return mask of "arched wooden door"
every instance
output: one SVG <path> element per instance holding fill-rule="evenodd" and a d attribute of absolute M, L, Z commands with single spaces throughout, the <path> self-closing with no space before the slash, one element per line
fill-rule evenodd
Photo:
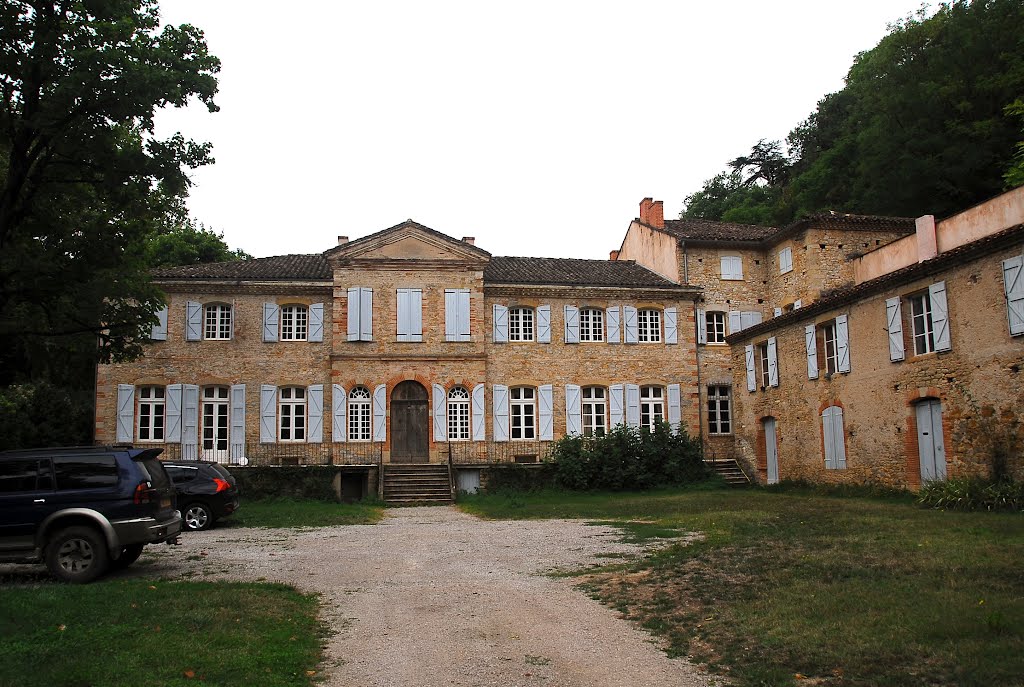
<path fill-rule="evenodd" d="M 418 382 L 407 380 L 396 385 L 391 395 L 391 463 L 424 463 L 429 461 L 428 433 L 429 429 L 428 396 L 426 389 Z"/>

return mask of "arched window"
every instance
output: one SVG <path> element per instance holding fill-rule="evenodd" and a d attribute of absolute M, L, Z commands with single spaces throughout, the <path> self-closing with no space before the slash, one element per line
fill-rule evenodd
<path fill-rule="evenodd" d="M 640 390 L 640 428 L 653 431 L 658 423 L 664 421 L 665 414 L 664 407 L 664 391 L 662 387 L 658 386 L 642 386 Z"/>
<path fill-rule="evenodd" d="M 470 394 L 465 388 L 458 386 L 451 389 L 448 394 L 447 401 L 448 438 L 452 441 L 470 440 Z"/>
<path fill-rule="evenodd" d="M 305 341 L 307 338 L 308 324 L 308 310 L 307 306 L 299 304 L 281 306 L 280 317 L 280 340 L 285 341 Z"/>
<path fill-rule="evenodd" d="M 232 332 L 232 310 L 231 305 L 220 303 L 212 303 L 204 306 L 204 338 L 210 340 L 230 340 Z"/>
<path fill-rule="evenodd" d="M 279 438 L 282 442 L 306 440 L 306 389 L 302 387 L 281 387 L 279 401 Z"/>
<path fill-rule="evenodd" d="M 348 408 L 348 440 L 353 441 L 370 441 L 372 421 L 371 408 L 371 395 L 368 389 L 360 386 L 353 389 L 349 395 Z"/>
<path fill-rule="evenodd" d="M 603 436 L 607 430 L 606 416 L 607 408 L 607 393 L 604 387 L 592 386 L 582 388 L 582 408 L 583 436 Z"/>
<path fill-rule="evenodd" d="M 508 309 L 508 341 L 534 341 L 534 309 L 526 307 L 519 307 Z"/>

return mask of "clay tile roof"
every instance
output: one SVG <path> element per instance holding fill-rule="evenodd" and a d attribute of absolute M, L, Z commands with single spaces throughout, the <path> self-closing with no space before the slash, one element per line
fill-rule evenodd
<path fill-rule="evenodd" d="M 778 228 L 692 218 L 665 221 L 665 231 L 676 238 L 693 241 L 762 241 L 778 231 Z"/>
<path fill-rule="evenodd" d="M 151 273 L 156 280 L 176 280 L 209 279 L 271 281 L 316 280 L 332 280 L 332 273 L 327 261 L 322 254 L 297 254 L 236 261 L 158 268 Z"/>
<path fill-rule="evenodd" d="M 679 285 L 639 265 L 634 261 L 622 261 L 521 257 L 493 257 L 484 270 L 484 283 L 544 285 L 599 286 L 669 288 Z"/>
<path fill-rule="evenodd" d="M 798 220 L 786 229 L 810 226 L 830 226 L 853 230 L 876 230 L 880 228 L 891 228 L 909 231 L 915 230 L 915 218 L 886 216 L 848 214 L 833 212 L 815 214 Z"/>
<path fill-rule="evenodd" d="M 865 231 L 890 229 L 910 233 L 915 229 L 915 218 L 847 214 L 832 212 L 813 214 L 782 228 L 689 218 L 665 221 L 664 232 L 681 240 L 695 242 L 735 242 L 766 243 L 779 240 L 809 227 L 831 227 L 854 231 L 861 230 Z"/>

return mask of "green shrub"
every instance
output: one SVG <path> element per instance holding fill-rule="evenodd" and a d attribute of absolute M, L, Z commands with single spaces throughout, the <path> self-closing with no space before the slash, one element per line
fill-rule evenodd
<path fill-rule="evenodd" d="M 237 480 L 241 494 L 247 499 L 272 499 L 276 498 L 297 499 L 309 499 L 334 502 L 339 500 L 334 488 L 334 479 L 339 469 L 331 466 L 264 466 L 242 467 L 230 466 L 230 472 Z"/>
<path fill-rule="evenodd" d="M 94 421 L 92 392 L 62 388 L 46 382 L 39 382 L 0 387 L 0 450 L 19 449 L 91 444 Z"/>
<path fill-rule="evenodd" d="M 1006 480 L 993 481 L 976 478 L 971 479 L 952 479 L 947 481 L 927 483 L 921 490 L 917 501 L 922 505 L 940 510 L 987 511 L 1024 511 L 1024 484 Z"/>
<path fill-rule="evenodd" d="M 549 458 L 554 480 L 561 487 L 575 491 L 596 490 L 620 491 L 625 490 L 644 490 L 657 487 L 678 485 L 707 478 L 708 472 L 703 460 L 700 444 L 683 430 L 675 435 L 667 423 L 659 423 L 653 431 L 620 425 L 599 437 L 566 436 L 555 443 Z"/>
<path fill-rule="evenodd" d="M 497 465 L 488 470 L 484 491 L 491 494 L 509 492 L 530 492 L 539 491 L 551 487 L 553 482 L 553 477 L 550 463 L 537 465 L 512 464 L 502 465 Z"/>

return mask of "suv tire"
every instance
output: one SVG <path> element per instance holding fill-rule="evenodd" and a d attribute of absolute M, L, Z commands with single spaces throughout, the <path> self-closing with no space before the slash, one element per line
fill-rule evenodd
<path fill-rule="evenodd" d="M 214 523 L 214 517 L 212 511 L 206 504 L 199 502 L 192 502 L 187 505 L 182 512 L 183 522 L 186 529 L 194 531 L 202 531 L 211 528 Z"/>
<path fill-rule="evenodd" d="M 120 555 L 116 560 L 112 560 L 110 564 L 111 569 L 118 570 L 127 568 L 139 558 L 144 548 L 144 544 L 134 544 L 123 547 Z"/>
<path fill-rule="evenodd" d="M 45 561 L 50 573 L 63 581 L 73 583 L 87 583 L 101 576 L 109 568 L 109 557 L 107 551 L 107 543 L 100 533 L 91 527 L 77 526 L 60 530 L 49 541 L 46 548 Z"/>

